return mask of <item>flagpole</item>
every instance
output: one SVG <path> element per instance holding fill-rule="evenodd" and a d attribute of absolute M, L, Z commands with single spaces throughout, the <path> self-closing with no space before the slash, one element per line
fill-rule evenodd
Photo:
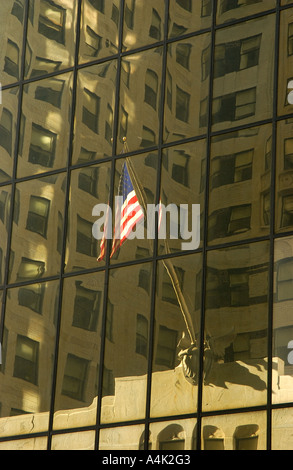
<path fill-rule="evenodd" d="M 191 342 L 191 344 L 195 344 L 196 340 L 195 335 L 192 318 L 187 305 L 179 283 L 178 277 L 175 270 L 171 260 L 167 258 L 162 260 L 163 263 L 172 283 L 179 305 Z M 142 187 L 137 177 L 130 158 L 126 156 L 126 160 L 134 185 L 135 185 L 140 197 L 139 198 L 142 203 L 145 215 L 147 213 L 146 198 Z M 167 253 L 170 252 L 167 240 L 165 239 L 164 241 Z M 127 150 L 127 145 L 125 137 L 123 140 L 124 141 L 123 154 L 125 149 Z"/>

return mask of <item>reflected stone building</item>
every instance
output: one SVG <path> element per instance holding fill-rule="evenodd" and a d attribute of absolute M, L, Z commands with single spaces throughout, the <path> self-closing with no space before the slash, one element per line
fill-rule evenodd
<path fill-rule="evenodd" d="M 6 0 L 0 7 L 0 81 L 3 89 L 0 110 L 0 290 L 1 307 L 0 334 L 1 349 L 0 380 L 0 449 L 163 450 L 238 450 L 293 449 L 293 361 L 290 354 L 293 337 L 293 108 L 289 101 L 293 51 L 293 2 L 287 0 L 230 1 L 218 0 Z M 99 204 L 111 206 L 114 226 L 115 203 L 125 163 L 144 214 L 148 204 L 168 206 L 166 238 L 147 239 L 147 219 L 143 224 L 142 236 L 129 239 L 111 256 L 112 240 L 106 240 L 106 255 L 101 258 L 101 241 L 92 229 L 98 217 L 93 209 Z M 182 247 L 181 219 L 170 207 L 185 205 L 191 230 L 192 204 L 200 205 L 200 244 L 194 248 Z"/>

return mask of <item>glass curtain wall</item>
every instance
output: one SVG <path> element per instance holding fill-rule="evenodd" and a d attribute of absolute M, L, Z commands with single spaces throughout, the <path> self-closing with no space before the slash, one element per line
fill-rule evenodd
<path fill-rule="evenodd" d="M 0 73 L 1 93 L 0 116 L 0 358 L 0 449 L 161 450 L 234 450 L 293 449 L 293 178 L 293 1 L 287 0 L 7 0 L 0 5 Z M 166 236 L 149 236 L 146 217 L 121 246 L 112 251 L 112 240 L 101 236 L 108 226 L 115 228 L 115 203 L 126 168 L 143 212 L 150 205 L 165 208 Z M 187 232 L 182 233 L 183 220 L 189 220 Z M 97 226 L 102 209 L 104 223 Z"/>

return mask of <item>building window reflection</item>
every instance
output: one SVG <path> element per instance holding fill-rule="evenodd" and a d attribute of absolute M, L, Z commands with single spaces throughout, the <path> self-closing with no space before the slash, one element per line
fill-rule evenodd
<path fill-rule="evenodd" d="M 34 123 L 32 124 L 31 141 L 29 151 L 28 161 L 34 164 L 38 164 L 45 167 L 52 168 L 54 164 L 55 155 L 57 139 L 57 134 L 54 133 Z"/>
<path fill-rule="evenodd" d="M 162 325 L 159 326 L 156 357 L 155 363 L 158 365 L 164 366 L 170 369 L 174 368 L 175 364 L 175 359 L 176 347 L 178 343 L 178 332 Z"/>
<path fill-rule="evenodd" d="M 45 270 L 45 262 L 41 261 L 34 260 L 27 258 L 23 257 L 20 264 L 17 276 L 17 280 L 20 281 L 26 281 L 32 279 L 36 279 L 42 277 Z"/>
<path fill-rule="evenodd" d="M 51 201 L 43 197 L 31 196 L 30 198 L 30 202 L 27 220 L 26 229 L 39 234 L 46 238 L 47 232 L 49 216 L 50 205 Z"/>
<path fill-rule="evenodd" d="M 37 385 L 38 377 L 38 371 L 39 349 L 39 343 L 29 338 L 22 335 L 17 335 L 16 352 L 15 354 L 14 371 L 13 375 L 24 380 L 32 383 Z"/>
<path fill-rule="evenodd" d="M 55 41 L 64 45 L 65 41 L 65 30 L 66 14 L 66 10 L 59 5 L 50 0 L 41 0 L 40 5 L 40 10 L 38 28 L 38 32 L 46 37 Z"/>
<path fill-rule="evenodd" d="M 148 321 L 146 317 L 140 314 L 137 314 L 136 321 L 136 353 L 139 354 L 144 355 L 142 356 L 147 357 L 148 337 Z"/>
<path fill-rule="evenodd" d="M 76 281 L 75 286 L 76 290 L 74 304 L 74 308 L 72 325 L 78 328 L 81 328 L 90 331 L 96 331 L 99 316 L 101 300 L 101 292 L 94 291 L 83 286 L 82 286 L 80 281 Z"/>
<path fill-rule="evenodd" d="M 262 35 L 261 34 L 250 37 L 240 40 L 217 45 L 215 49 L 215 69 L 214 73 L 215 79 L 230 73 L 246 69 L 258 65 L 259 59 Z"/>
<path fill-rule="evenodd" d="M 235 450 L 257 450 L 258 446 L 258 429 L 259 429 L 257 425 L 247 425 L 245 426 L 240 426 L 236 429 L 234 437 L 235 439 Z"/>
<path fill-rule="evenodd" d="M 214 99 L 213 106 L 213 122 L 216 123 L 227 121 L 235 121 L 250 117 L 255 115 L 256 107 L 256 87 L 253 88 L 236 92 L 220 97 Z"/>
<path fill-rule="evenodd" d="M 65 81 L 57 79 L 49 79 L 46 83 L 46 87 L 40 86 L 42 85 L 37 86 L 35 93 L 35 98 L 49 103 L 58 108 L 62 107 L 61 106 L 63 91 L 64 91 Z"/>
<path fill-rule="evenodd" d="M 282 212 L 281 227 L 283 228 L 293 226 L 293 195 L 287 195 L 282 197 Z"/>
<path fill-rule="evenodd" d="M 285 259 L 278 262 L 277 275 L 277 297 L 278 301 L 291 300 L 293 299 L 293 258 Z"/>
<path fill-rule="evenodd" d="M 7 109 L 3 107 L 0 123 L 0 145 L 7 151 L 10 156 L 12 156 L 12 137 L 13 137 L 12 133 L 13 125 L 13 116 L 11 112 Z"/>
<path fill-rule="evenodd" d="M 19 305 L 26 307 L 39 314 L 42 314 L 43 305 L 45 292 L 45 284 L 34 284 L 26 287 L 19 288 L 18 295 L 18 299 Z"/>
<path fill-rule="evenodd" d="M 77 400 L 82 401 L 84 400 L 85 387 L 88 367 L 89 361 L 80 357 L 76 356 L 72 354 L 68 354 L 67 357 L 62 387 L 62 394 L 70 397 Z"/>
<path fill-rule="evenodd" d="M 19 79 L 19 55 L 20 53 L 18 45 L 14 42 L 12 40 L 8 39 L 7 46 L 7 48 L 5 60 L 4 70 L 8 75 L 12 76 L 17 79 Z"/>

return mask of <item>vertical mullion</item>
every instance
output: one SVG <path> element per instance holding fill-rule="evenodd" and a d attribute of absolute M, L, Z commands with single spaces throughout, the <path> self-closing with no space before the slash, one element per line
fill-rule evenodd
<path fill-rule="evenodd" d="M 9 274 L 10 252 L 12 237 L 13 225 L 14 207 L 17 171 L 17 166 L 19 142 L 19 138 L 22 109 L 22 103 L 24 83 L 25 57 L 26 53 L 26 41 L 28 25 L 29 0 L 25 0 L 24 6 L 22 48 L 23 47 L 21 59 L 21 64 L 19 88 L 16 133 L 12 179 L 10 201 L 9 221 L 7 234 L 6 253 L 5 268 L 3 284 L 3 289 L 2 308 L 0 322 L 0 345 L 2 344 L 4 329 L 6 302 L 6 298 L 9 281 Z"/>
<path fill-rule="evenodd" d="M 99 371 L 98 384 L 97 413 L 96 423 L 95 450 L 99 449 L 101 421 L 102 395 L 103 387 L 103 374 L 105 354 L 106 333 L 107 311 L 109 284 L 110 264 L 111 244 L 109 238 L 106 249 L 104 280 L 104 285 L 103 308 L 102 315 L 101 338 Z M 115 94 L 115 106 L 114 119 L 113 134 L 112 157 L 110 181 L 108 207 L 113 207 L 114 200 L 115 178 L 116 155 L 118 135 L 119 119 L 120 92 L 121 74 L 122 51 L 123 45 L 123 32 L 124 10 L 124 0 L 120 0 L 119 36 L 119 40 L 117 60 L 116 87 Z"/>
<path fill-rule="evenodd" d="M 48 440 L 47 449 L 50 450 L 52 442 L 54 413 L 57 380 L 59 345 L 61 329 L 61 317 L 63 294 L 64 274 L 68 221 L 68 214 L 70 198 L 70 170 L 73 148 L 74 125 L 75 117 L 77 83 L 79 48 L 80 31 L 81 9 L 82 0 L 77 0 L 76 17 L 76 24 L 75 28 L 76 33 L 75 40 L 75 57 L 73 73 L 73 78 L 71 110 L 71 115 L 68 157 L 66 171 L 66 191 L 64 209 L 63 234 L 63 241 L 61 259 L 59 282 L 59 289 L 58 308 L 56 326 L 56 332 L 54 358 L 52 385 L 51 402 L 49 417 Z"/>
<path fill-rule="evenodd" d="M 207 235 L 208 231 L 208 220 L 209 198 L 209 184 L 210 162 L 212 131 L 212 116 L 213 94 L 213 80 L 214 60 L 216 25 L 217 1 L 213 0 L 212 24 L 211 31 L 210 73 L 209 90 L 208 117 L 206 159 L 206 171 L 205 194 L 204 220 L 202 262 L 202 285 L 201 290 L 202 294 L 201 303 L 201 320 L 200 325 L 199 354 L 198 389 L 197 431 L 196 440 L 196 449 L 201 450 L 201 435 L 202 403 L 204 372 L 204 348 L 205 326 L 205 303 L 206 281 L 207 267 L 208 239 Z"/>
<path fill-rule="evenodd" d="M 274 95 L 273 100 L 273 112 L 272 135 L 272 147 L 271 170 L 270 221 L 270 250 L 269 273 L 269 287 L 268 310 L 268 354 L 267 397 L 267 450 L 271 450 L 272 424 L 272 369 L 273 365 L 272 361 L 273 357 L 273 320 L 274 298 L 274 246 L 275 240 L 274 236 L 275 232 L 275 209 L 276 187 L 276 166 L 277 144 L 278 91 L 279 73 L 278 63 L 279 59 L 280 9 L 280 0 L 277 0 L 275 31 L 275 43 L 273 91 Z"/>

